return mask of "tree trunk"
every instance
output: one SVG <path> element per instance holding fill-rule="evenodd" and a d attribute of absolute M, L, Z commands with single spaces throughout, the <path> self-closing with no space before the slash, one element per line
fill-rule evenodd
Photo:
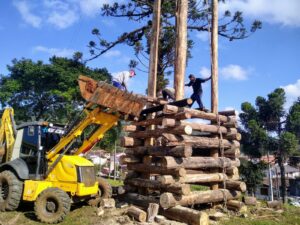
<path fill-rule="evenodd" d="M 175 96 L 176 100 L 181 100 L 184 96 L 184 86 L 185 74 L 187 55 L 187 21 L 188 5 L 188 1 L 186 0 L 177 0 L 176 3 L 176 40 L 175 49 L 176 47 L 175 53 L 176 55 L 174 65 L 175 65 L 174 72 L 175 75 L 174 80 Z"/>
<path fill-rule="evenodd" d="M 144 142 L 143 141 L 139 139 L 135 139 L 131 137 L 121 137 L 120 145 L 123 147 L 128 147 L 139 146 L 143 145 Z"/>
<path fill-rule="evenodd" d="M 227 201 L 226 205 L 228 209 L 238 212 L 243 213 L 247 212 L 247 205 L 246 207 L 244 203 L 237 200 L 230 200 L 228 201 Z"/>
<path fill-rule="evenodd" d="M 122 200 L 131 204 L 133 204 L 143 208 L 147 209 L 150 203 L 155 203 L 159 204 L 159 199 L 155 197 L 149 196 L 140 195 L 135 193 L 126 193 L 126 194 L 122 196 Z"/>
<path fill-rule="evenodd" d="M 134 179 L 126 180 L 124 182 L 125 184 L 134 185 L 132 186 L 148 188 L 155 190 L 159 190 L 164 192 L 169 191 L 169 192 L 181 195 L 186 195 L 190 193 L 190 185 L 186 184 L 180 184 L 178 183 L 166 185 L 165 184 L 161 184 L 159 181 L 155 180 L 151 180 L 136 178 L 132 178 Z"/>
<path fill-rule="evenodd" d="M 154 203 L 150 203 L 148 208 L 147 211 L 147 222 L 153 223 L 155 218 L 158 214 L 159 210 L 159 204 Z"/>
<path fill-rule="evenodd" d="M 209 223 L 209 218 L 207 214 L 208 213 L 203 212 L 193 209 L 181 206 L 175 206 L 175 207 L 164 210 L 160 210 L 160 214 L 161 214 L 170 219 L 191 225 L 208 225 Z"/>
<path fill-rule="evenodd" d="M 183 157 L 191 157 L 192 155 L 192 147 L 189 145 L 184 145 L 180 146 L 171 147 L 157 146 L 143 146 L 131 148 L 127 148 L 125 151 L 126 154 L 132 155 L 145 156 L 143 155 L 158 156 L 164 156 Z"/>
<path fill-rule="evenodd" d="M 157 77 L 158 54 L 158 47 L 159 41 L 160 27 L 161 7 L 161 0 L 157 0 L 154 2 L 153 9 L 152 30 L 151 36 L 150 49 L 149 71 L 148 82 L 148 86 L 147 91 L 148 89 L 148 96 L 152 97 L 156 97 Z"/>
<path fill-rule="evenodd" d="M 220 190 L 201 191 L 197 191 L 193 192 L 189 195 L 177 196 L 175 196 L 171 193 L 163 193 L 160 197 L 160 205 L 164 208 L 170 208 L 179 205 L 184 206 L 197 204 L 210 203 L 221 202 L 225 200 L 225 199 L 230 200 L 240 197 L 240 193 L 235 191 L 229 191 L 225 189 L 218 189 Z"/>
<path fill-rule="evenodd" d="M 219 168 L 235 166 L 239 166 L 239 160 L 233 161 L 227 158 L 223 158 L 221 157 L 214 159 L 216 158 L 210 157 L 198 157 L 180 158 L 176 158 L 169 156 L 164 156 L 166 157 L 161 157 L 161 163 L 162 167 L 167 168 L 175 168 L 182 167 L 186 169 L 208 168 Z"/>
<path fill-rule="evenodd" d="M 183 143 L 192 145 L 193 147 L 198 148 L 206 149 L 213 148 L 219 148 L 220 144 L 220 139 L 217 137 L 212 138 L 206 137 L 182 135 L 181 136 L 168 133 L 165 133 L 162 135 L 167 143 L 165 143 L 169 146 L 173 146 L 182 145 Z M 240 143 L 236 141 L 232 141 L 232 142 L 225 139 L 223 139 L 222 142 L 223 147 L 226 149 L 231 148 L 235 148 L 233 149 L 240 147 Z"/>
<path fill-rule="evenodd" d="M 281 191 L 282 199 L 283 203 L 286 203 L 286 186 L 285 173 L 285 169 L 283 160 L 281 154 L 278 159 L 278 163 L 280 168 L 281 178 Z"/>
<path fill-rule="evenodd" d="M 240 191 L 242 192 L 246 192 L 247 188 L 245 183 L 241 181 L 237 181 L 228 180 L 227 179 L 225 183 L 226 187 L 223 187 L 223 183 L 222 182 L 220 186 L 227 189 L 232 190 Z"/>
<path fill-rule="evenodd" d="M 169 106 L 172 110 L 175 107 L 185 107 L 192 103 L 192 99 L 188 98 L 186 99 L 182 99 L 177 101 L 169 102 L 169 103 L 164 105 L 160 105 L 144 109 L 141 113 L 141 115 L 144 115 L 156 112 L 164 111 L 165 106 L 166 107 L 168 108 Z"/>
<path fill-rule="evenodd" d="M 129 137 L 145 139 L 145 138 L 156 137 L 162 136 L 162 134 L 167 133 L 175 134 L 180 135 L 184 135 L 182 134 L 188 135 L 192 134 L 192 128 L 189 126 L 177 126 L 179 127 L 170 128 L 158 129 L 142 131 L 133 132 L 128 135 Z"/>
<path fill-rule="evenodd" d="M 278 209 L 282 209 L 283 205 L 282 202 L 278 201 L 268 201 L 267 204 L 268 207 L 271 208 Z"/>
<path fill-rule="evenodd" d="M 201 183 L 220 182 L 224 180 L 225 179 L 226 181 L 227 176 L 221 173 L 217 173 L 205 174 L 197 173 L 199 174 L 187 174 L 183 177 L 181 177 L 178 179 L 174 179 L 173 176 L 168 175 L 164 175 L 157 177 L 157 179 L 160 183 L 165 184 L 172 184 L 176 182 L 185 183 Z"/>
<path fill-rule="evenodd" d="M 127 212 L 129 216 L 131 216 L 135 219 L 140 222 L 146 222 L 147 214 L 146 212 L 134 206 L 131 206 L 128 210 Z"/>
<path fill-rule="evenodd" d="M 245 196 L 243 199 L 243 200 L 246 205 L 250 205 L 255 206 L 257 203 L 257 201 L 255 197 Z"/>
<path fill-rule="evenodd" d="M 132 170 L 138 172 L 149 174 L 155 174 L 168 175 L 172 175 L 177 177 L 186 175 L 186 170 L 183 168 L 170 168 L 172 169 L 157 167 L 159 166 L 151 166 L 143 164 L 128 164 L 127 166 L 129 170 Z"/>
<path fill-rule="evenodd" d="M 193 122 L 181 121 L 177 121 L 174 119 L 166 118 L 162 120 L 162 125 L 167 127 L 182 126 L 187 126 L 185 125 L 191 126 L 193 130 L 196 130 L 201 132 L 205 132 L 219 134 L 220 132 L 223 134 L 227 134 L 228 132 L 227 128 L 223 126 L 218 127 L 217 125 L 202 124 Z M 232 129 L 229 130 L 230 134 L 231 133 L 235 131 Z"/>

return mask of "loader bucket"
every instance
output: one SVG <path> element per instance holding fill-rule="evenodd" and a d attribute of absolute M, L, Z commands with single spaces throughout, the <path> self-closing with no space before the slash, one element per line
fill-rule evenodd
<path fill-rule="evenodd" d="M 78 80 L 81 93 L 82 97 L 88 102 L 100 105 L 101 106 L 106 107 L 118 112 L 135 116 L 139 117 L 142 110 L 146 105 L 147 101 L 145 97 L 124 91 L 117 88 L 105 82 L 101 81 L 97 82 L 91 78 L 81 75 Z"/>

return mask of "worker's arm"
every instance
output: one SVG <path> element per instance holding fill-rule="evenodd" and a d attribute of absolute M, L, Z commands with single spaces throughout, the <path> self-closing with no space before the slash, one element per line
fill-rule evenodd
<path fill-rule="evenodd" d="M 211 79 L 211 75 L 210 77 L 204 79 L 202 78 L 196 78 L 198 79 L 202 82 L 205 82 Z"/>
<path fill-rule="evenodd" d="M 190 86 L 194 83 L 191 81 L 187 84 L 184 85 L 186 86 Z"/>

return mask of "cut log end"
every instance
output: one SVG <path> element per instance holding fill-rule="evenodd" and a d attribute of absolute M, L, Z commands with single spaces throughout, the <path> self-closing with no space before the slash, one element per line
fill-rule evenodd
<path fill-rule="evenodd" d="M 175 207 L 176 205 L 176 201 L 174 197 L 171 193 L 163 193 L 160 197 L 160 206 L 165 209 L 172 207 Z"/>

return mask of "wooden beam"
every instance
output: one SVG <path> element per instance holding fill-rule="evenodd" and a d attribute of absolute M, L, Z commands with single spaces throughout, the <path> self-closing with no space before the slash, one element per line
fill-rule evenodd
<path fill-rule="evenodd" d="M 183 107 L 187 106 L 192 103 L 192 99 L 188 98 L 187 99 L 183 99 L 176 101 L 171 102 L 167 104 L 166 105 L 172 106 Z M 163 111 L 165 105 L 160 105 L 157 106 L 145 109 L 141 111 L 141 115 L 146 114 L 162 111 Z"/>
<path fill-rule="evenodd" d="M 192 155 L 192 147 L 189 145 L 184 145 L 180 146 L 171 147 L 159 146 L 143 146 L 131 148 L 127 148 L 125 151 L 126 154 L 133 155 L 137 155 L 141 156 L 145 155 L 158 156 L 168 156 L 166 155 L 177 157 L 191 157 Z"/>
<path fill-rule="evenodd" d="M 165 208 L 169 208 L 174 207 L 178 205 L 185 206 L 197 204 L 210 203 L 221 202 L 225 200 L 231 200 L 239 197 L 240 196 L 240 192 L 234 191 L 229 191 L 226 189 L 218 189 L 220 190 L 200 191 L 195 191 L 188 195 L 179 196 L 175 196 L 171 193 L 165 192 L 167 193 L 163 193 L 160 197 L 160 203 L 161 207 Z"/>
<path fill-rule="evenodd" d="M 157 81 L 157 75 L 158 55 L 158 49 L 159 41 L 160 27 L 161 7 L 161 0 L 156 0 L 155 2 L 154 0 L 153 10 L 152 29 L 150 47 L 150 55 L 149 66 L 148 87 L 148 96 L 152 97 L 156 97 Z"/>
<path fill-rule="evenodd" d="M 187 51 L 187 22 L 188 4 L 188 0 L 177 0 L 176 3 L 176 37 L 175 54 L 176 54 L 174 66 L 174 73 L 175 75 L 174 80 L 175 96 L 176 100 L 181 100 L 184 96 L 184 82 L 186 65 Z"/>

